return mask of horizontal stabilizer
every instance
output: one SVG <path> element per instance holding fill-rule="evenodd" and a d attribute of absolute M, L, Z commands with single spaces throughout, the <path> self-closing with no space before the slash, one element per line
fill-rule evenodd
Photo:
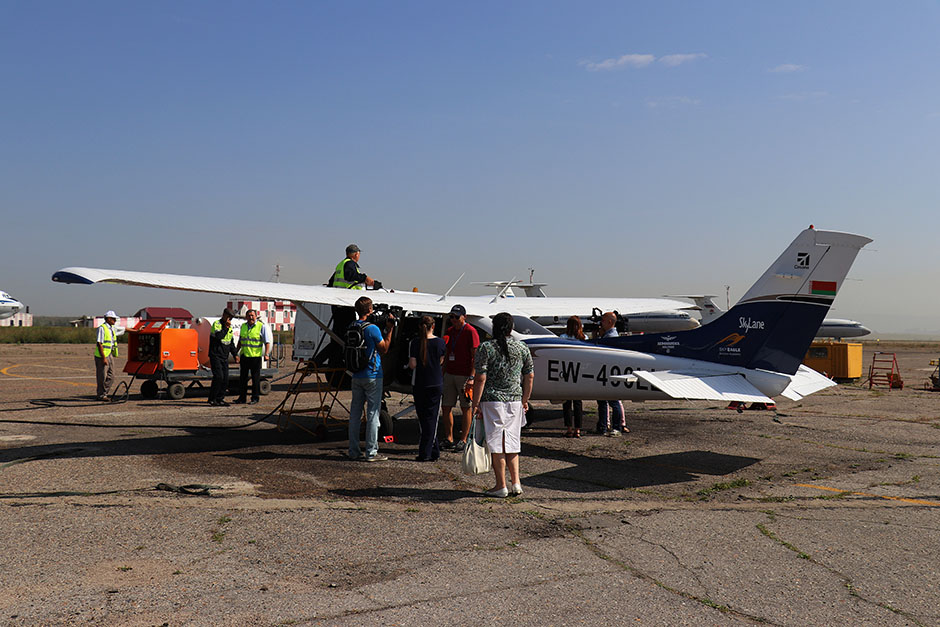
<path fill-rule="evenodd" d="M 790 375 L 791 382 L 780 394 L 791 400 L 797 401 L 808 395 L 829 387 L 838 385 L 827 377 L 802 364 L 795 375 Z"/>
<path fill-rule="evenodd" d="M 624 378 L 626 380 L 634 377 L 654 386 L 671 397 L 676 399 L 728 401 L 773 403 L 773 401 L 751 384 L 741 374 L 716 374 L 696 375 L 665 371 L 635 371 L 630 375 L 615 376 L 610 379 Z"/>

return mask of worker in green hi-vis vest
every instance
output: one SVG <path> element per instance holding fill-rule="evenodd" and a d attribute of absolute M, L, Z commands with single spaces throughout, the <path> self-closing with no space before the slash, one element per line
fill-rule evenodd
<path fill-rule="evenodd" d="M 358 263 L 361 256 L 361 251 L 357 244 L 351 243 L 346 248 L 346 257 L 338 263 L 328 281 L 327 286 L 337 288 L 345 289 L 364 290 L 367 286 L 379 290 L 383 285 L 360 270 Z M 332 306 L 332 320 L 331 329 L 338 337 L 343 337 L 348 326 L 357 319 L 353 307 Z M 332 340 L 315 356 L 314 360 L 318 366 L 325 366 L 328 362 L 331 367 L 344 367 L 342 355 L 343 345 Z"/>
<path fill-rule="evenodd" d="M 104 315 L 105 321 L 97 329 L 95 356 L 97 387 L 96 399 L 100 401 L 110 401 L 109 394 L 113 379 L 113 358 L 118 356 L 117 335 L 114 326 L 118 320 L 114 310 L 110 310 Z"/>
<path fill-rule="evenodd" d="M 238 344 L 240 371 L 240 397 L 234 402 L 243 404 L 247 402 L 247 385 L 249 376 L 252 380 L 252 392 L 250 404 L 255 404 L 259 402 L 262 359 L 267 358 L 271 349 L 272 341 L 271 332 L 268 325 L 258 320 L 258 312 L 250 308 L 246 313 L 246 323 L 241 326 Z"/>

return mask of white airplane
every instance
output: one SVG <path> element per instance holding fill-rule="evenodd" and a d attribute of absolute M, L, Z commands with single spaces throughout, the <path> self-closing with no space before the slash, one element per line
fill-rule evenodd
<path fill-rule="evenodd" d="M 552 318 L 564 321 L 573 314 L 587 319 L 595 312 L 617 311 L 622 315 L 635 315 L 692 307 L 687 303 L 677 299 L 665 298 L 570 297 L 514 298 L 502 293 L 492 296 L 457 296 L 450 294 L 450 289 L 445 295 L 384 289 L 374 290 L 347 290 L 328 287 L 257 281 L 78 267 L 70 267 L 57 271 L 51 279 L 56 282 L 87 284 L 100 282 L 246 296 L 261 300 L 286 300 L 294 302 L 302 311 L 315 318 L 303 303 L 313 303 L 321 305 L 352 306 L 361 295 L 368 295 L 377 304 L 402 307 L 404 311 L 446 315 L 454 304 L 464 305 L 470 318 L 489 317 L 503 311 L 510 311 L 524 326 L 519 331 L 534 334 L 546 332 L 544 328 L 532 321 L 538 318 Z"/>
<path fill-rule="evenodd" d="M 614 310 L 619 314 L 623 326 L 617 329 L 634 333 L 653 333 L 672 332 L 692 329 L 700 326 L 700 322 L 686 310 L 699 309 L 699 305 L 689 305 L 680 301 L 673 301 L 680 306 L 660 311 L 625 313 L 618 309 Z M 497 294 L 509 298 L 516 297 L 513 288 L 522 289 L 527 298 L 548 298 L 543 289 L 548 283 L 533 283 L 531 275 L 528 282 L 514 280 L 481 282 L 472 284 L 498 288 Z M 567 323 L 567 316 L 552 315 L 554 316 L 539 316 L 532 318 L 536 323 L 553 332 L 563 332 Z M 604 311 L 595 308 L 590 317 L 582 317 L 582 322 L 585 327 L 596 326 Z"/>
<path fill-rule="evenodd" d="M 24 305 L 20 302 L 12 298 L 8 293 L 0 291 L 0 319 L 11 317 L 23 309 Z"/>
<path fill-rule="evenodd" d="M 826 338 L 839 339 L 869 335 L 872 331 L 859 322 L 852 320 L 832 318 L 825 318 L 815 334 L 815 338 Z M 701 324 L 707 324 L 720 316 L 725 312 L 715 304 L 711 295 L 682 296 L 693 300 L 700 311 L 701 319 Z"/>
<path fill-rule="evenodd" d="M 824 320 L 816 334 L 816 338 L 830 338 L 837 339 L 866 336 L 872 331 L 859 322 L 845 319 L 828 318 Z"/>
<path fill-rule="evenodd" d="M 294 301 L 304 311 L 304 303 L 349 306 L 365 293 L 375 302 L 399 307 L 413 313 L 446 313 L 457 302 L 466 307 L 471 323 L 490 332 L 492 315 L 504 310 L 516 315 L 517 337 L 527 343 L 534 357 L 535 377 L 532 398 L 550 400 L 584 399 L 645 400 L 688 399 L 751 402 L 772 402 L 772 397 L 781 395 L 794 400 L 836 384 L 800 363 L 859 250 L 872 240 L 863 236 L 832 231 L 819 231 L 811 227 L 800 234 L 731 310 L 707 326 L 673 333 L 625 336 L 583 341 L 560 339 L 530 319 L 558 311 L 558 303 L 568 300 L 607 310 L 617 309 L 616 299 L 597 299 L 465 297 L 379 290 L 368 291 L 166 274 L 72 267 L 57 271 L 52 278 L 57 282 L 90 284 L 101 282 L 250 296 L 261 299 Z M 586 314 L 572 305 L 572 315 Z"/>

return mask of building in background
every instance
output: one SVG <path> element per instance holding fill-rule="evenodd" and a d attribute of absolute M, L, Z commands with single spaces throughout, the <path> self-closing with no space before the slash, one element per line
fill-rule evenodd
<path fill-rule="evenodd" d="M 24 312 L 19 312 L 7 318 L 0 319 L 0 326 L 7 327 L 13 326 L 22 327 L 29 327 L 33 326 L 33 316 L 30 312 L 29 314 L 28 309 Z"/>
<path fill-rule="evenodd" d="M 289 301 L 254 301 L 232 298 L 227 303 L 227 307 L 236 313 L 239 317 L 243 318 L 249 309 L 254 309 L 260 312 L 259 318 L 268 324 L 273 331 L 292 331 L 297 314 L 296 305 Z"/>

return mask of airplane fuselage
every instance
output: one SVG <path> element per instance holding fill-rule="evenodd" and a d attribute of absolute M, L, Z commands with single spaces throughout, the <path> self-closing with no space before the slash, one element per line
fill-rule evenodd
<path fill-rule="evenodd" d="M 22 303 L 14 299 L 8 294 L 4 292 L 0 292 L 0 319 L 11 317 L 23 309 L 24 307 Z"/>
<path fill-rule="evenodd" d="M 552 400 L 583 399 L 647 401 L 654 400 L 671 400 L 670 396 L 646 382 L 634 377 L 622 378 L 636 371 L 672 371 L 695 370 L 699 372 L 706 370 L 718 375 L 723 374 L 740 373 L 753 385 L 769 396 L 777 396 L 786 386 L 787 380 L 773 373 L 672 356 L 651 354 L 636 351 L 589 344 L 577 344 L 563 340 L 557 343 L 541 339 L 535 342 L 527 342 L 533 357 L 535 375 L 532 396 L 536 400 Z"/>
<path fill-rule="evenodd" d="M 816 334 L 816 338 L 832 338 L 836 339 L 865 336 L 872 332 L 867 328 L 857 321 L 843 319 L 825 318 Z"/>

